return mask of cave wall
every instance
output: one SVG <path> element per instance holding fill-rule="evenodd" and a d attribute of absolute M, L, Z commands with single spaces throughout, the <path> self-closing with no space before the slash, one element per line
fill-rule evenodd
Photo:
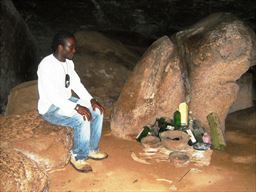
<path fill-rule="evenodd" d="M 39 35 L 43 35 L 59 29 L 68 29 L 72 31 L 77 31 L 83 29 L 88 29 L 96 31 L 100 31 L 119 38 L 129 44 L 141 45 L 146 44 L 147 47 L 154 41 L 164 35 L 171 35 L 186 28 L 213 13 L 220 12 L 230 12 L 247 24 L 256 32 L 256 20 L 255 16 L 256 8 L 256 4 L 254 1 L 234 0 L 161 0 L 154 1 L 142 0 L 139 1 L 135 0 L 123 1 L 113 0 L 109 1 L 103 0 L 82 0 L 70 1 L 56 0 L 52 1 L 32 0 L 27 1 L 19 0 L 13 0 L 15 5 L 30 27 L 33 33 Z M 150 44 L 146 39 L 143 41 L 143 36 L 152 40 Z"/>
<path fill-rule="evenodd" d="M 5 106 L 7 102 L 7 97 L 9 93 L 11 88 L 22 82 L 35 78 L 35 73 L 37 65 L 35 40 L 33 38 L 26 24 L 14 6 L 11 0 L 2 0 L 1 3 L 0 19 L 1 35 L 0 40 L 1 44 L 0 51 L 0 114 L 4 111 Z"/>

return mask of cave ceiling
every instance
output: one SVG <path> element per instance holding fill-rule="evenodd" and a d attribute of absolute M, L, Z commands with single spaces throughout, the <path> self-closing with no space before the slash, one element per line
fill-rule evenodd
<path fill-rule="evenodd" d="M 252 0 L 191 0 L 131 0 L 127 1 L 109 0 L 110 1 L 102 0 L 76 0 L 72 1 L 58 0 L 47 1 L 37 0 L 13 0 L 16 7 L 35 35 L 41 35 L 64 29 L 69 30 L 74 32 L 80 30 L 94 30 L 103 32 L 118 36 L 142 36 L 149 39 L 155 39 L 165 35 L 170 35 L 186 28 L 212 13 L 221 12 L 229 12 L 238 17 L 246 23 L 255 31 L 256 29 L 255 19 L 256 13 L 256 1 Z"/>

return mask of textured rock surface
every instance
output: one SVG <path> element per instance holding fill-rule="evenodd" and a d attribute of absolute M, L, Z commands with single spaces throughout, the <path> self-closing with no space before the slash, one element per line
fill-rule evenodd
<path fill-rule="evenodd" d="M 0 147 L 5 147 L 13 149 L 20 152 L 30 159 L 34 161 L 41 167 L 47 170 L 64 167 L 69 159 L 70 154 L 69 153 L 73 143 L 73 137 L 71 128 L 69 128 L 58 126 L 53 126 L 42 120 L 36 112 L 30 112 L 23 115 L 16 115 L 5 117 L 0 117 L 0 133 L 1 131 L 0 140 L 1 140 Z"/>
<path fill-rule="evenodd" d="M 185 31 L 180 32 L 177 36 L 182 40 L 186 51 L 186 62 L 188 66 L 188 71 L 190 86 L 190 104 L 189 106 L 192 111 L 195 118 L 200 120 L 205 128 L 208 128 L 208 123 L 206 117 L 209 113 L 214 112 L 218 114 L 223 130 L 225 129 L 225 119 L 229 110 L 229 109 L 236 99 L 239 88 L 236 82 L 247 69 L 256 62 L 256 46 L 255 42 L 256 40 L 254 32 L 252 31 L 240 21 L 231 15 L 222 13 L 212 15 L 206 18 L 192 27 Z"/>
<path fill-rule="evenodd" d="M 179 60 L 174 46 L 168 37 L 164 36 L 151 45 L 136 66 L 133 72 L 129 77 L 113 110 L 111 122 L 111 130 L 114 135 L 124 138 L 132 137 L 139 133 L 143 126 L 147 124 L 151 124 L 155 121 L 156 117 L 170 117 L 173 113 L 180 102 L 184 101 L 184 90 L 181 75 L 179 64 Z"/>
<path fill-rule="evenodd" d="M 37 108 L 38 97 L 37 82 L 36 80 L 34 81 L 30 81 L 20 84 L 12 89 L 10 93 L 8 98 L 8 102 L 6 108 L 5 115 L 12 115 L 17 114 L 15 115 L 21 114 L 34 110 L 34 112 Z"/>
<path fill-rule="evenodd" d="M 10 89 L 21 82 L 28 80 L 32 78 L 36 68 L 36 51 L 35 47 L 34 40 L 27 26 L 22 18 L 19 14 L 14 6 L 10 0 L 2 0 L 0 3 L 0 23 L 1 31 L 0 40 L 1 44 L 0 51 L 0 113 L 4 110 L 4 106 L 6 105 L 7 101 L 7 97 L 9 93 Z"/>
<path fill-rule="evenodd" d="M 122 43 L 116 40 L 111 39 L 107 37 L 101 33 L 94 31 L 80 31 L 74 34 L 77 40 L 77 46 L 78 50 L 84 53 L 93 54 L 93 53 L 98 55 L 99 56 L 105 56 L 106 58 L 111 56 L 113 60 L 117 60 L 115 61 L 120 63 L 118 64 L 124 66 L 130 70 L 134 67 L 138 59 L 138 55 L 137 55 L 130 50 L 125 47 Z"/>
<path fill-rule="evenodd" d="M 188 142 L 190 138 L 189 135 L 182 131 L 175 130 L 173 131 L 165 131 L 161 133 L 160 134 L 161 142 L 163 146 L 170 150 L 175 151 L 184 150 L 190 147 L 189 145 L 188 147 Z"/>
<path fill-rule="evenodd" d="M 44 169 L 40 168 L 36 162 L 30 159 L 20 152 L 9 148 L 0 148 L 0 191 L 5 192 L 10 191 L 14 192 L 19 191 L 36 191 L 40 192 L 43 191 L 47 191 L 48 187 L 48 178 L 46 173 Z"/>

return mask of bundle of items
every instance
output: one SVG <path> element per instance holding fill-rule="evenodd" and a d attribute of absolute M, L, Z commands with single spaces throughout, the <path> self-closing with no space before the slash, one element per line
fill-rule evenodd
<path fill-rule="evenodd" d="M 210 133 L 207 133 L 205 129 L 201 125 L 200 121 L 192 117 L 192 111 L 188 112 L 188 106 L 185 102 L 180 104 L 178 108 L 174 113 L 172 118 L 168 119 L 162 117 L 157 119 L 154 124 L 145 126 L 137 136 L 136 140 L 144 146 L 143 150 L 144 152 L 137 155 L 133 153 L 131 158 L 141 163 L 150 164 L 151 160 L 158 162 L 163 161 L 169 161 L 173 163 L 175 167 L 182 167 L 187 165 L 191 162 L 198 166 L 208 166 L 210 163 L 212 153 L 211 149 L 223 150 L 226 145 L 224 137 L 218 117 L 217 113 L 211 113 L 207 115 L 207 117 L 210 129 Z"/>
<path fill-rule="evenodd" d="M 166 119 L 162 117 L 156 120 L 154 124 L 145 126 L 135 139 L 140 142 L 144 144 L 151 143 L 151 146 L 155 141 L 155 145 L 161 144 L 172 150 L 177 150 L 172 148 L 168 147 L 168 144 L 176 143 L 182 143 L 184 146 L 184 143 L 190 146 L 197 150 L 208 150 L 211 146 L 211 140 L 209 135 L 201 125 L 199 121 L 192 117 L 192 111 L 188 112 L 188 106 L 185 102 L 180 104 L 178 108 L 174 113 L 172 119 Z M 169 142 L 171 141 L 177 141 L 175 142 Z"/>

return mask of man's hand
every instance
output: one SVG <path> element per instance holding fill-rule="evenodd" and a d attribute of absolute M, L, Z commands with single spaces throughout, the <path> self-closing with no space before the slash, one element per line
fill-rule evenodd
<path fill-rule="evenodd" d="M 94 111 L 95 111 L 96 107 L 97 108 L 100 110 L 101 114 L 104 113 L 104 109 L 105 110 L 103 106 L 94 99 L 91 99 L 91 104 Z"/>
<path fill-rule="evenodd" d="M 84 120 L 88 119 L 86 120 L 90 121 L 92 117 L 90 112 L 88 108 L 85 107 L 78 104 L 77 104 L 75 108 L 76 111 L 83 116 Z"/>

